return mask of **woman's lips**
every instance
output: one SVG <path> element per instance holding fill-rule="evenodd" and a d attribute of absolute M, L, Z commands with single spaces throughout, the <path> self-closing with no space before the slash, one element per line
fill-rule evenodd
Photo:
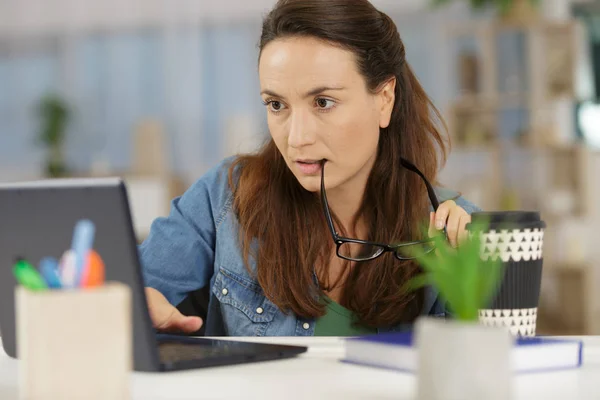
<path fill-rule="evenodd" d="M 297 167 L 303 174 L 308 175 L 314 175 L 320 172 L 322 164 L 322 160 L 315 161 L 297 160 L 295 163 Z"/>

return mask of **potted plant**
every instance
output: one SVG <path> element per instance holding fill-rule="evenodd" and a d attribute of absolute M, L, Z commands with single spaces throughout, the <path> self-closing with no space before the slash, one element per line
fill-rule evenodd
<path fill-rule="evenodd" d="M 452 316 L 447 319 L 420 317 L 415 324 L 415 344 L 418 350 L 418 398 L 430 400 L 446 399 L 481 400 L 510 399 L 511 391 L 510 380 L 512 371 L 510 357 L 513 340 L 508 328 L 485 326 L 479 322 L 479 310 L 487 308 L 497 292 L 503 276 L 503 267 L 500 259 L 483 261 L 481 257 L 481 235 L 475 232 L 485 232 L 485 223 L 468 227 L 472 235 L 455 250 L 443 236 L 433 237 L 436 251 L 416 256 L 424 272 L 408 283 L 407 287 L 411 290 L 429 285 L 438 290 L 441 298 L 445 300 Z"/>
<path fill-rule="evenodd" d="M 472 9 L 476 11 L 484 9 L 488 7 L 492 7 L 496 9 L 501 19 L 507 22 L 529 22 L 537 17 L 537 11 L 540 0 L 468 0 L 469 3 Z M 453 1 L 454 0 L 432 0 L 435 7 L 436 6 L 444 5 Z"/>
<path fill-rule="evenodd" d="M 38 139 L 47 149 L 47 155 L 45 173 L 47 177 L 54 178 L 65 176 L 67 172 L 64 156 L 64 144 L 66 133 L 66 129 L 69 117 L 69 111 L 66 103 L 58 95 L 50 94 L 41 99 L 38 110 L 41 124 L 41 127 Z"/>

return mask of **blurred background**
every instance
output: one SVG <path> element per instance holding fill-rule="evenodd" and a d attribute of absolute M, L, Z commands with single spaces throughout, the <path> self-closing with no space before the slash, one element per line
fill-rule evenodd
<path fill-rule="evenodd" d="M 168 214 L 170 198 L 178 195 L 222 158 L 240 151 L 252 150 L 268 136 L 265 110 L 260 98 L 257 71 L 257 46 L 262 18 L 276 0 L 0 0 L 0 182 L 47 178 L 119 175 L 127 179 L 136 231 L 142 241 L 155 217 Z M 596 230 L 600 225 L 600 74 L 600 1 L 566 0 L 372 0 L 375 5 L 395 19 L 406 46 L 408 61 L 449 125 L 454 147 L 440 180 L 486 210 L 539 209 L 548 225 L 544 249 L 544 272 L 538 334 L 600 334 L 600 236 Z"/>

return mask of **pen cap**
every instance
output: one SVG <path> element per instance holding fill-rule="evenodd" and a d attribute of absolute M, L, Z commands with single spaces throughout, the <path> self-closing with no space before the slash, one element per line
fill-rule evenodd
<path fill-rule="evenodd" d="M 15 264 L 13 268 L 13 273 L 18 283 L 29 290 L 39 291 L 48 289 L 48 285 L 36 269 L 28 262 L 24 260 L 18 260 Z"/>
<path fill-rule="evenodd" d="M 105 268 L 103 260 L 97 252 L 91 249 L 88 254 L 86 261 L 85 267 L 82 273 L 80 287 L 94 287 L 102 285 L 104 283 L 105 275 Z"/>

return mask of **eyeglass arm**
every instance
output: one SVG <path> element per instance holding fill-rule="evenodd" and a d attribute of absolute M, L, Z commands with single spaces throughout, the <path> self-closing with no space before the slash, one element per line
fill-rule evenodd
<path fill-rule="evenodd" d="M 408 169 L 416 173 L 421 177 L 424 182 L 427 189 L 428 194 L 434 210 L 435 212 L 439 206 L 439 202 L 432 186 L 422 172 L 413 164 L 404 158 L 400 158 L 401 164 L 404 168 Z"/>

